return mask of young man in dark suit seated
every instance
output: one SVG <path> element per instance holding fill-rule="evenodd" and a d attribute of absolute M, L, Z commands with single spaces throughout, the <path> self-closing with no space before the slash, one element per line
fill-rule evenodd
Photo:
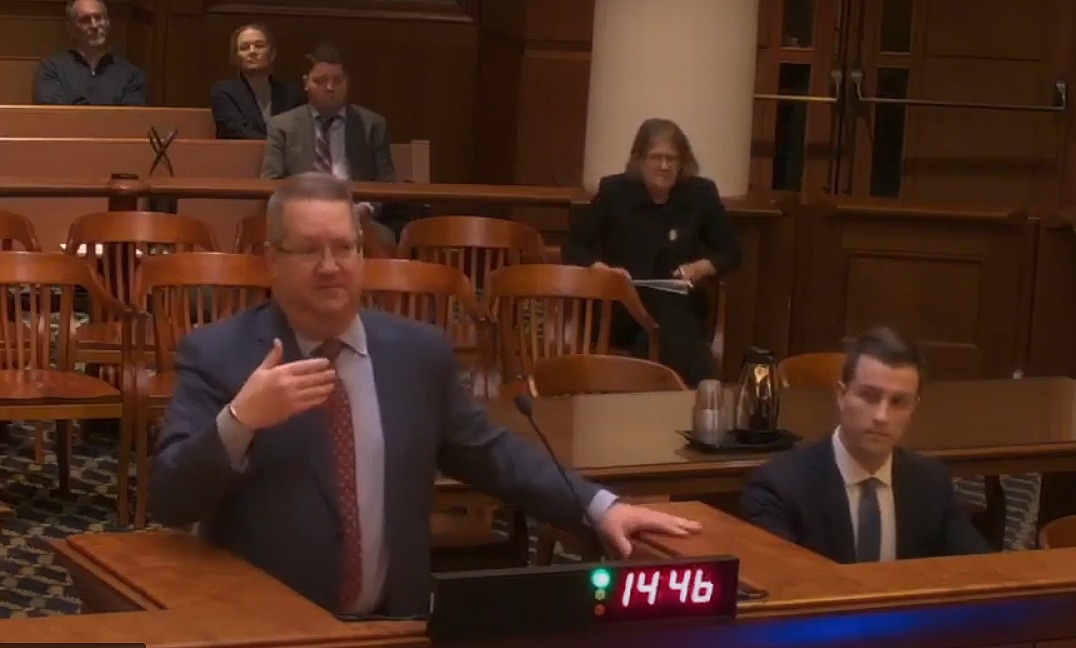
<path fill-rule="evenodd" d="M 989 546 L 973 526 L 954 490 L 950 476 L 942 463 L 898 446 L 917 405 L 922 387 L 923 361 L 919 349 L 890 328 L 875 328 L 851 342 L 837 391 L 839 425 L 831 436 L 776 456 L 748 479 L 741 501 L 743 515 L 749 522 L 839 563 L 865 562 L 990 552 Z"/>

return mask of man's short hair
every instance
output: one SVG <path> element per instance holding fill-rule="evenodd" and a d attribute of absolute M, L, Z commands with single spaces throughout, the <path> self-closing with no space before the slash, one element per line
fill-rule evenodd
<path fill-rule="evenodd" d="M 321 63 L 335 65 L 339 65 L 346 70 L 342 54 L 338 47 L 331 43 L 323 42 L 315 46 L 305 57 L 308 73 L 316 64 Z"/>
<path fill-rule="evenodd" d="M 75 6 L 79 0 L 68 0 L 65 10 L 67 18 L 71 21 L 75 21 L 77 17 Z M 103 0 L 97 0 L 102 7 L 107 16 L 107 6 Z"/>
<path fill-rule="evenodd" d="M 926 367 L 925 359 L 918 346 L 891 327 L 879 326 L 866 331 L 848 342 L 845 349 L 846 356 L 842 372 L 842 382 L 847 385 L 854 380 L 859 360 L 863 357 L 870 357 L 887 366 L 895 368 L 912 367 L 917 371 L 921 388 L 925 377 Z"/>
<path fill-rule="evenodd" d="M 280 246 L 287 234 L 283 216 L 286 205 L 291 202 L 303 200 L 310 200 L 334 202 L 343 202 L 353 206 L 350 184 L 329 174 L 318 172 L 308 172 L 288 177 L 277 188 L 268 201 L 267 214 L 266 241 L 271 246 Z M 362 232 L 358 211 L 352 208 L 356 232 L 361 238 Z"/>

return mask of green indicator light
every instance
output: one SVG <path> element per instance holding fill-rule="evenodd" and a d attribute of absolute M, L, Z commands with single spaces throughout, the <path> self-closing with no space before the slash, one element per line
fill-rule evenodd
<path fill-rule="evenodd" d="M 605 589 L 610 585 L 612 578 L 610 572 L 605 569 L 597 569 L 591 572 L 591 582 L 594 587 L 598 589 Z"/>

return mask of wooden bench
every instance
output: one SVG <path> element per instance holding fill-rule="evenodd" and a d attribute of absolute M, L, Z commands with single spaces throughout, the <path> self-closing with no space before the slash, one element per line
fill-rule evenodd
<path fill-rule="evenodd" d="M 161 163 L 150 177 L 155 152 L 147 140 L 130 138 L 101 139 L 79 138 L 0 138 L 0 176 L 30 178 L 82 178 L 107 183 L 112 174 L 130 174 L 144 178 L 168 178 L 167 168 Z M 242 140 L 176 139 L 167 151 L 176 178 L 202 178 L 252 180 L 259 178 L 264 149 L 264 142 Z M 44 249 L 57 249 L 65 237 L 71 222 L 80 215 L 109 209 L 107 197 L 54 197 L 46 193 L 44 197 L 0 199 L 0 208 L 23 214 L 32 219 Z M 264 211 L 264 200 L 228 200 L 191 198 L 182 200 L 181 212 L 206 220 L 212 227 L 218 244 L 228 244 L 233 238 L 237 222 L 243 218 Z M 425 183 L 429 181 L 430 143 L 424 140 L 391 145 L 399 182 Z"/>
<path fill-rule="evenodd" d="M 211 111 L 206 108 L 79 106 L 0 105 L 0 137 L 31 138 L 139 138 L 145 140 L 151 128 L 155 128 L 163 137 L 173 130 L 178 132 L 177 136 L 186 139 L 216 139 L 216 127 Z"/>

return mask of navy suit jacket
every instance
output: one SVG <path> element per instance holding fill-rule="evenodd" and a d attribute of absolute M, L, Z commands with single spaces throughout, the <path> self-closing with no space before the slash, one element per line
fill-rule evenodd
<path fill-rule="evenodd" d="M 274 338 L 282 339 L 285 362 L 301 359 L 295 337 L 278 307 L 270 302 L 191 332 L 177 348 L 177 387 L 167 411 L 152 470 L 150 508 L 155 520 L 169 526 L 186 526 L 200 521 L 200 532 L 214 544 L 239 555 L 328 610 L 335 605 L 342 568 L 342 532 L 332 468 L 326 413 L 320 408 L 303 413 L 275 427 L 257 432 L 248 451 L 246 471 L 239 473 L 232 468 L 214 420 L 268 353 Z M 523 508 L 553 524 L 581 528 L 584 514 L 552 460 L 535 444 L 502 428 L 494 427 L 463 385 L 451 345 L 439 329 L 377 311 L 361 311 L 374 373 L 384 436 L 385 460 L 385 542 L 391 551 L 380 613 L 395 616 L 423 615 L 429 612 L 430 572 L 430 521 L 437 470 Z M 573 487 L 587 504 L 600 488 L 573 475 Z"/>
<path fill-rule="evenodd" d="M 854 535 L 845 484 L 837 466 L 831 437 L 779 454 L 751 475 L 742 495 L 741 512 L 747 521 L 839 563 L 856 563 Z M 990 547 L 970 522 L 969 516 L 957 497 L 948 471 L 940 461 L 898 447 L 893 456 L 893 482 L 897 535 L 897 559 L 904 559 L 991 552 Z"/>
<path fill-rule="evenodd" d="M 218 81 L 212 86 L 210 96 L 213 116 L 216 123 L 218 139 L 267 139 L 267 126 L 253 91 L 247 81 L 241 76 L 236 78 Z M 271 113 L 275 116 L 305 103 L 306 98 L 299 84 L 286 82 L 270 77 Z"/>

